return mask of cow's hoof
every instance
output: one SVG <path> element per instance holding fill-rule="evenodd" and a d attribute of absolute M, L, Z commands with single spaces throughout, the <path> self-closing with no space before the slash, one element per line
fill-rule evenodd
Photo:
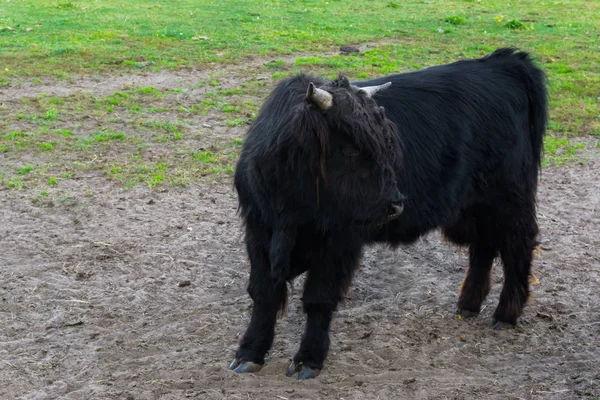
<path fill-rule="evenodd" d="M 490 327 L 494 330 L 506 330 L 515 328 L 515 325 L 507 322 L 492 320 L 491 324 L 490 322 Z"/>
<path fill-rule="evenodd" d="M 250 361 L 245 361 L 243 362 L 235 358 L 230 365 L 229 368 L 230 369 L 237 373 L 254 373 L 260 371 L 263 366 L 262 364 L 258 364 Z"/>
<path fill-rule="evenodd" d="M 312 368 L 304 366 L 302 363 L 298 363 L 292 362 L 288 368 L 286 374 L 288 377 L 292 377 L 297 372 L 297 379 L 300 380 L 312 379 L 318 376 L 320 372 L 320 369 Z"/>
<path fill-rule="evenodd" d="M 473 318 L 478 316 L 479 314 L 479 312 L 477 312 L 465 309 L 459 309 L 458 312 L 461 318 L 465 319 L 468 318 Z"/>

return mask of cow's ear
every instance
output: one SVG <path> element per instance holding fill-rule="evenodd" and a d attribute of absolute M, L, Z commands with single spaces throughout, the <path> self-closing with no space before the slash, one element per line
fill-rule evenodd
<path fill-rule="evenodd" d="M 317 88 L 312 82 L 310 82 L 307 90 L 306 97 L 307 102 L 317 105 L 320 109 L 325 110 L 329 109 L 333 104 L 333 96 L 328 92 L 322 89 Z"/>
<path fill-rule="evenodd" d="M 342 75 L 340 78 L 340 82 L 342 86 L 342 87 L 346 88 L 350 88 L 351 87 L 350 82 L 347 77 L 348 76 Z"/>

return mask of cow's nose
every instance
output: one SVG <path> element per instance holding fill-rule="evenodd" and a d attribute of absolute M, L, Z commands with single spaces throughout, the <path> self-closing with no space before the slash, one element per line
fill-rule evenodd
<path fill-rule="evenodd" d="M 389 218 L 393 218 L 397 217 L 403 212 L 404 208 L 404 206 L 403 202 L 393 202 L 395 203 L 391 203 L 388 207 L 388 216 Z"/>

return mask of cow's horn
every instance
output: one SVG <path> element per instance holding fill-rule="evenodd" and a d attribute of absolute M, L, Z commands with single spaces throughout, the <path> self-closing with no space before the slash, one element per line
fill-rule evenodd
<path fill-rule="evenodd" d="M 308 88 L 306 96 L 309 101 L 319 106 L 322 110 L 326 110 L 330 108 L 333 103 L 333 96 L 328 92 L 324 90 L 315 87 L 315 85 L 310 81 Z"/>
<path fill-rule="evenodd" d="M 375 86 L 371 86 L 359 88 L 359 90 L 364 92 L 368 97 L 372 97 L 374 94 L 378 92 L 386 89 L 392 84 L 391 82 L 387 82 L 387 83 L 381 85 Z"/>

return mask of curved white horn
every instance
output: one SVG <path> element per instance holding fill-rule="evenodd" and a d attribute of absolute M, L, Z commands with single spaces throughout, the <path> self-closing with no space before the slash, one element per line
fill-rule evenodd
<path fill-rule="evenodd" d="M 324 90 L 315 87 L 315 85 L 310 81 L 308 88 L 306 96 L 307 100 L 315 104 L 323 110 L 327 110 L 332 106 L 333 102 L 333 96 L 328 92 Z"/>
<path fill-rule="evenodd" d="M 375 86 L 371 86 L 359 88 L 359 90 L 364 92 L 368 97 L 372 97 L 374 94 L 378 92 L 386 89 L 392 84 L 391 82 L 387 82 L 387 83 L 381 85 Z"/>

